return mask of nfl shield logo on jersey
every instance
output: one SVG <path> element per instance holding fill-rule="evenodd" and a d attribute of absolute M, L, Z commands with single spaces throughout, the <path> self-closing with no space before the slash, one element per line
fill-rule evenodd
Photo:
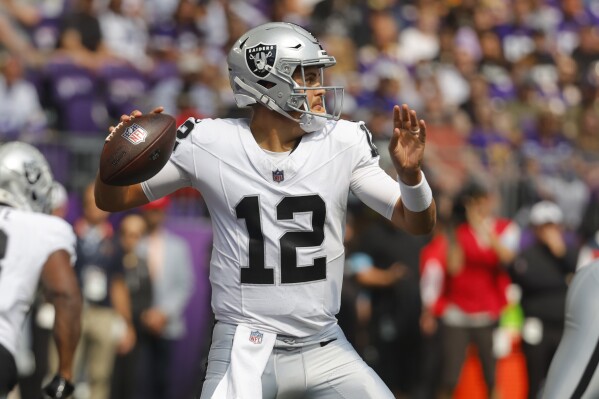
<path fill-rule="evenodd" d="M 130 142 L 135 145 L 144 142 L 148 135 L 146 130 L 140 126 L 136 124 L 132 124 L 132 125 L 126 128 L 122 136 Z"/>
<path fill-rule="evenodd" d="M 255 344 L 261 344 L 263 339 L 263 333 L 260 333 L 258 330 L 250 332 L 249 341 Z"/>
<path fill-rule="evenodd" d="M 276 57 L 276 45 L 269 45 L 261 43 L 253 47 L 246 49 L 246 61 L 249 68 L 253 74 L 261 78 L 267 76 L 274 65 Z"/>
<path fill-rule="evenodd" d="M 279 183 L 283 181 L 284 181 L 284 171 L 278 170 L 277 168 L 277 170 L 272 172 L 273 177 L 273 181 Z"/>

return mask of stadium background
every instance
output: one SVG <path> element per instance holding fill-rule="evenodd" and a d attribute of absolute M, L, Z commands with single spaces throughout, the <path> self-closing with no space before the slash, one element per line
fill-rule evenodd
<path fill-rule="evenodd" d="M 366 121 L 382 151 L 382 164 L 391 167 L 384 153 L 392 125 L 391 112 L 393 104 L 406 102 L 426 120 L 429 128 L 425 167 L 428 178 L 438 194 L 453 196 L 471 175 L 487 182 L 501 197 L 498 213 L 525 225 L 527 208 L 538 198 L 550 198 L 563 208 L 572 245 L 579 245 L 598 230 L 597 216 L 592 217 L 599 191 L 599 1 L 595 0 L 413 0 L 244 0 L 1 0 L 0 9 L 0 141 L 21 140 L 33 143 L 47 155 L 57 179 L 67 188 L 70 202 L 66 219 L 72 222 L 79 216 L 81 192 L 94 176 L 107 127 L 116 123 L 120 115 L 137 108 L 145 112 L 160 104 L 180 121 L 190 116 L 209 118 L 247 115 L 235 108 L 228 81 L 225 56 L 233 40 L 248 28 L 267 21 L 296 22 L 312 31 L 339 63 L 325 73 L 328 82 L 346 86 L 344 118 Z M 197 387 L 209 331 L 207 264 L 210 242 L 209 218 L 198 194 L 187 190 L 176 193 L 169 209 L 169 226 L 190 241 L 196 272 L 196 291 L 187 308 L 188 334 L 178 347 L 172 379 L 184 398 Z M 509 399 L 523 397 L 526 383 L 518 352 L 500 362 L 500 384 Z M 480 382 L 475 361 L 466 366 L 463 377 L 473 385 L 457 390 L 474 399 Z M 114 214 L 111 219 L 116 226 L 123 214 Z"/>

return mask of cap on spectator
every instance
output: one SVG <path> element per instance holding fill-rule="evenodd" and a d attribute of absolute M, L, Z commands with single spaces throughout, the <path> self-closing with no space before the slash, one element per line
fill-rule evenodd
<path fill-rule="evenodd" d="M 563 220 L 563 213 L 557 204 L 550 201 L 545 200 L 537 203 L 532 206 L 530 213 L 529 219 L 531 225 L 537 226 L 550 223 L 557 224 L 561 224 Z"/>
<path fill-rule="evenodd" d="M 157 210 L 164 211 L 169 206 L 170 202 L 170 198 L 167 196 L 160 198 L 142 206 L 141 209 L 143 211 L 148 211 Z"/>

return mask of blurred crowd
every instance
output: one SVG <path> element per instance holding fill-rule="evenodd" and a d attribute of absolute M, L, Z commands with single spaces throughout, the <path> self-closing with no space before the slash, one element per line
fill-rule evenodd
<path fill-rule="evenodd" d="M 599 146 L 594 134 L 599 124 L 598 102 L 599 2 L 595 0 L 454 1 L 426 0 L 401 1 L 307 0 L 1 0 L 0 5 L 0 140 L 19 139 L 38 142 L 66 139 L 71 135 L 104 136 L 107 127 L 136 107 L 145 111 L 159 105 L 181 120 L 188 116 L 219 117 L 244 115 L 235 106 L 228 79 L 225 55 L 239 33 L 268 20 L 290 21 L 309 28 L 337 60 L 337 65 L 327 72 L 328 83 L 345 86 L 344 118 L 364 120 L 378 140 L 384 141 L 390 136 L 392 105 L 405 102 L 425 117 L 431 131 L 426 167 L 438 189 L 455 194 L 469 175 L 492 180 L 505 194 L 501 212 L 510 218 L 537 196 L 554 198 L 565 211 L 568 226 L 575 229 L 581 224 L 584 207 L 597 189 L 599 178 L 595 167 Z"/>
<path fill-rule="evenodd" d="M 49 143 L 60 146 L 77 137 L 104 138 L 110 125 L 135 108 L 145 112 L 160 104 L 180 121 L 190 116 L 201 118 L 244 116 L 244 111 L 236 108 L 228 80 L 226 55 L 233 41 L 249 28 L 267 21 L 289 21 L 311 30 L 338 62 L 324 74 L 329 84 L 345 86 L 343 118 L 365 121 L 380 149 L 382 165 L 393 170 L 385 150 L 392 128 L 392 105 L 406 103 L 426 121 L 429 130 L 424 167 L 439 208 L 438 231 L 431 237 L 411 237 L 394 229 L 353 201 L 347 227 L 348 265 L 340 323 L 358 350 L 401 398 L 452 397 L 469 344 L 477 346 L 484 380 L 491 398 L 502 396 L 495 380 L 496 359 L 507 351 L 497 332 L 509 330 L 509 342 L 520 342 L 528 367 L 529 398 L 536 398 L 561 332 L 565 291 L 572 273 L 599 255 L 599 0 L 162 0 L 0 0 L 0 142 L 18 139 L 36 144 Z M 69 195 L 76 186 L 63 171 L 64 183 Z M 156 343 L 153 354 L 164 357 L 164 347 Z M 117 232 L 121 227 L 120 220 L 111 224 Z M 168 209 L 176 217 L 176 203 Z M 198 217 L 208 217 L 199 206 Z M 202 199 L 187 193 L 194 202 Z"/>

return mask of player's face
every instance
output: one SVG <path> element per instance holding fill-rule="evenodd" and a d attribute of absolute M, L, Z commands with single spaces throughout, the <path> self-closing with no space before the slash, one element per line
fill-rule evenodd
<path fill-rule="evenodd" d="M 293 76 L 294 79 L 298 85 L 315 89 L 306 90 L 307 101 L 311 112 L 320 113 L 324 113 L 325 109 L 323 105 L 323 97 L 325 93 L 325 90 L 321 88 L 322 82 L 321 68 L 315 66 L 304 68 L 303 76 L 301 68 L 297 68 Z"/>

